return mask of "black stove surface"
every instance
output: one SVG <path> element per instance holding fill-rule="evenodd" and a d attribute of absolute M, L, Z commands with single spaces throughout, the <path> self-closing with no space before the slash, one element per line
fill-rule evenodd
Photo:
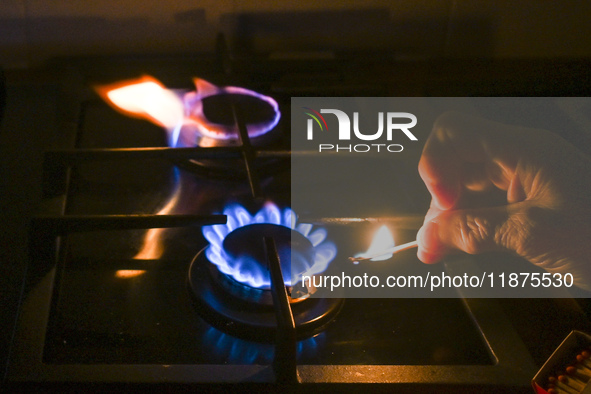
<path fill-rule="evenodd" d="M 235 337 L 203 320 L 193 303 L 186 284 L 190 262 L 207 244 L 199 225 L 178 228 L 76 232 L 60 238 L 58 263 L 29 269 L 21 316 L 7 377 L 9 381 L 120 381 L 149 382 L 164 380 L 180 382 L 274 381 L 273 374 L 259 373 L 272 363 L 275 351 L 274 338 L 262 342 Z M 298 371 L 302 382 L 380 382 L 415 384 L 457 384 L 494 386 L 496 381 L 507 387 L 527 388 L 532 363 L 522 343 L 494 301 L 445 298 L 441 299 L 346 299 L 339 314 L 324 330 L 297 342 Z M 153 157 L 139 160 L 106 160 L 82 162 L 70 171 L 67 188 L 61 188 L 61 179 L 50 179 L 51 194 L 41 204 L 49 213 L 60 211 L 67 215 L 140 215 L 144 214 L 209 215 L 221 212 L 228 201 L 244 203 L 254 214 L 262 200 L 253 200 L 245 172 L 213 169 L 194 164 Z M 164 147 L 167 141 L 163 130 L 147 122 L 122 116 L 100 101 L 89 88 L 93 81 L 110 82 L 132 76 L 137 71 L 159 70 L 161 64 L 140 67 L 134 61 L 103 68 L 91 62 L 88 68 L 93 77 L 83 74 L 81 79 L 66 77 L 59 89 L 55 131 L 57 147 L 82 149 Z M 389 215 L 423 212 L 427 201 L 412 199 L 399 191 L 408 186 L 408 179 L 416 177 L 415 168 L 403 160 L 392 163 L 395 174 L 392 187 L 367 196 L 371 201 L 365 212 L 356 212 L 357 217 L 375 217 L 375 206 L 388 206 L 382 211 Z M 260 183 L 264 195 L 283 207 L 289 206 L 289 170 L 272 163 L 277 171 L 261 174 Z M 270 75 L 251 79 L 249 87 L 277 97 L 284 114 L 288 114 L 290 90 L 283 85 L 288 78 Z M 367 246 L 349 228 L 327 225 L 328 235 L 345 242 L 336 259 L 344 259 Z M 192 76 L 200 73 L 198 65 L 166 66 L 166 71 L 155 75 L 172 87 L 182 87 Z M 289 149 L 289 120 L 285 116 L 277 127 L 280 131 L 270 146 L 275 149 Z M 365 77 L 360 92 L 380 95 L 385 87 Z M 202 73 L 213 82 L 227 83 L 208 63 Z M 412 253 L 404 255 L 403 265 L 420 265 Z M 412 240 L 417 229 L 400 232 L 401 239 Z M 220 366 L 248 367 L 233 375 L 234 369 L 220 370 Z M 320 94 L 344 91 L 328 85 Z M 238 75 L 227 82 L 234 85 L 248 77 Z M 333 207 L 332 216 L 343 216 L 343 207 Z M 340 78 L 347 79 L 355 68 L 352 64 Z M 126 375 L 127 368 L 134 368 L 132 375 Z M 184 371 L 185 365 L 198 368 Z"/>

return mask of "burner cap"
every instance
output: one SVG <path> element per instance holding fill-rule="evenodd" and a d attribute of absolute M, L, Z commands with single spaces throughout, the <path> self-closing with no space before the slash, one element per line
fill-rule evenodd
<path fill-rule="evenodd" d="M 254 264 L 258 264 L 256 272 L 267 271 L 265 248 L 263 242 L 263 237 L 272 237 L 275 241 L 285 282 L 291 283 L 291 273 L 300 274 L 308 270 L 313 265 L 314 257 L 314 246 L 303 234 L 281 225 L 265 223 L 256 223 L 238 228 L 227 235 L 223 242 L 223 249 L 234 259 L 246 259 Z M 246 265 L 243 269 L 250 269 Z"/>
<path fill-rule="evenodd" d="M 255 96 L 235 93 L 223 93 L 206 97 L 202 99 L 203 106 L 202 110 L 205 117 L 211 123 L 227 125 L 232 125 L 235 123 L 233 109 L 234 105 L 239 109 L 242 119 L 247 125 L 261 123 L 271 121 L 275 116 L 275 109 L 267 102 Z"/>

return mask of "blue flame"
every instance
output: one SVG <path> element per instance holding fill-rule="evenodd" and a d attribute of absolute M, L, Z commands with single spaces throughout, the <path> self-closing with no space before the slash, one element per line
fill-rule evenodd
<path fill-rule="evenodd" d="M 180 134 L 183 124 L 184 123 L 179 122 L 174 128 L 170 129 L 169 134 L 169 141 L 168 143 L 170 147 L 179 147 L 178 144 Z"/>
<path fill-rule="evenodd" d="M 253 216 L 243 207 L 237 204 L 230 205 L 224 209 L 223 214 L 227 216 L 227 223 L 223 225 L 203 226 L 203 234 L 210 244 L 206 251 L 206 255 L 210 262 L 216 265 L 221 272 L 230 276 L 237 281 L 255 288 L 270 288 L 270 279 L 268 270 L 261 264 L 250 257 L 246 256 L 235 258 L 230 257 L 223 247 L 223 241 L 227 235 L 238 228 L 257 223 L 266 223 L 284 226 L 300 233 L 310 241 L 314 248 L 314 256 L 312 264 L 296 253 L 292 253 L 291 265 L 300 268 L 291 270 L 299 273 L 297 277 L 292 278 L 290 273 L 284 272 L 285 284 L 289 286 L 300 280 L 302 275 L 310 276 L 324 272 L 337 253 L 336 246 L 331 242 L 326 240 L 327 234 L 326 230 L 322 228 L 313 229 L 313 225 L 304 223 L 297 224 L 296 215 L 289 207 L 282 211 L 275 205 L 271 203 L 266 203 L 261 210 Z"/>
<path fill-rule="evenodd" d="M 227 362 L 235 364 L 254 364 L 264 365 L 272 363 L 275 346 L 270 343 L 261 343 L 244 340 L 224 333 L 211 326 L 205 333 L 204 338 L 204 343 L 213 351 L 216 356 L 224 358 Z M 298 341 L 296 345 L 297 357 L 312 357 L 325 339 L 325 333 L 321 333 L 313 337 Z"/>

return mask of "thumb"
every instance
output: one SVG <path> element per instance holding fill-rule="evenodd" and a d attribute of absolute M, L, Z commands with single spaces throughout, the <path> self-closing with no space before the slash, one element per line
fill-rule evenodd
<path fill-rule="evenodd" d="M 417 256 L 424 263 L 436 263 L 446 255 L 458 250 L 471 254 L 477 254 L 490 251 L 505 251 L 509 250 L 521 253 L 528 242 L 532 232 L 532 222 L 530 218 L 531 208 L 528 201 L 513 204 L 488 208 L 441 211 L 424 224 L 417 234 L 418 246 Z"/>

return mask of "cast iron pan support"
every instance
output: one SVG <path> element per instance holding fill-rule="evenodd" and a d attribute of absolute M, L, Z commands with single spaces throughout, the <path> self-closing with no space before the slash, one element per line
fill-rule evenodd
<path fill-rule="evenodd" d="M 274 239 L 270 237 L 264 237 L 264 244 L 270 273 L 273 301 L 277 322 L 277 333 L 274 358 L 273 361 L 273 369 L 278 383 L 289 384 L 298 382 L 296 352 L 296 331 L 295 324 L 291 308 L 288 299 L 287 290 L 285 286 L 279 258 Z"/>
<path fill-rule="evenodd" d="M 244 117 L 242 116 L 240 107 L 234 103 L 232 109 L 235 122 L 238 129 L 242 148 L 242 155 L 252 194 L 255 199 L 262 199 L 262 192 L 259 181 L 259 177 L 254 171 L 255 152 L 251 143 L 248 133 L 247 127 L 244 121 Z"/>

